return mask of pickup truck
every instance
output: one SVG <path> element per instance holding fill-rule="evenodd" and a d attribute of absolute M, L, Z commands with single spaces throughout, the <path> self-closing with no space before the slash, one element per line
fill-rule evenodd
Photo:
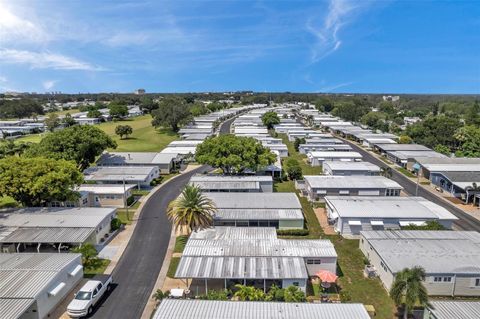
<path fill-rule="evenodd" d="M 74 299 L 70 303 L 67 308 L 67 314 L 72 318 L 78 318 L 91 315 L 95 306 L 105 293 L 110 290 L 112 282 L 112 277 L 109 275 L 97 275 L 85 283 L 83 287 L 76 293 Z"/>

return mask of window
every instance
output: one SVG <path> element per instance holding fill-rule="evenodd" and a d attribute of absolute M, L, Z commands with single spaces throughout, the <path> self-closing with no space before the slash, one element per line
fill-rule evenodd
<path fill-rule="evenodd" d="M 442 277 L 434 277 L 434 282 L 441 282 L 442 281 Z"/>
<path fill-rule="evenodd" d="M 299 282 L 293 282 L 293 284 L 292 282 L 293 286 L 297 286 L 298 287 L 299 286 Z"/>
<path fill-rule="evenodd" d="M 388 270 L 388 269 L 384 263 L 383 262 L 382 260 L 380 263 L 380 265 L 385 272 L 389 271 Z"/>
<path fill-rule="evenodd" d="M 321 264 L 321 260 L 319 259 L 307 259 L 306 263 L 309 264 Z"/>
<path fill-rule="evenodd" d="M 475 281 L 475 287 L 480 287 L 480 278 L 476 278 Z"/>
<path fill-rule="evenodd" d="M 443 277 L 443 282 L 451 282 L 452 281 L 452 277 Z"/>

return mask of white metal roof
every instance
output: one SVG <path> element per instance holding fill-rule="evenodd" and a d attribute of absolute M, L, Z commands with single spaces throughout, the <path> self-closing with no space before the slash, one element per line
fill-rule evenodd
<path fill-rule="evenodd" d="M 446 301 L 430 301 L 431 307 L 428 308 L 434 317 L 431 319 L 459 319 L 474 318 L 478 318 L 480 313 L 480 301 Z"/>
<path fill-rule="evenodd" d="M 362 157 L 361 153 L 350 151 L 314 151 L 308 153 L 309 156 L 317 158 L 347 158 L 356 159 L 354 158 L 361 159 Z"/>
<path fill-rule="evenodd" d="M 127 182 L 142 182 L 146 180 L 151 173 L 158 169 L 154 166 L 96 166 L 87 168 L 84 172 L 85 180 L 96 181 L 120 181 L 124 180 Z"/>
<path fill-rule="evenodd" d="M 213 200 L 217 208 L 224 209 L 301 209 L 300 201 L 295 193 L 209 193 L 205 195 Z"/>
<path fill-rule="evenodd" d="M 15 227 L 38 227 L 79 228 L 95 228 L 106 218 L 115 212 L 116 208 L 84 207 L 75 207 L 73 208 L 26 208 L 4 211 L 0 215 L 0 226 Z"/>
<path fill-rule="evenodd" d="M 59 273 L 64 270 L 71 271 L 77 266 L 81 264 L 81 255 L 72 253 L 5 253 L 0 255 L 0 317 L 3 319 L 16 319 L 22 316 L 27 309 L 32 305 L 39 294 L 46 289 L 57 283 L 56 279 Z"/>
<path fill-rule="evenodd" d="M 97 165 L 105 166 L 114 165 L 153 165 L 164 164 L 165 160 L 160 156 L 158 152 L 104 152 L 97 161 Z"/>
<path fill-rule="evenodd" d="M 328 206 L 334 210 L 340 217 L 351 218 L 397 218 L 413 220 L 424 219 L 432 219 L 455 220 L 459 219 L 446 209 L 421 197 L 380 196 L 326 196 L 325 200 Z"/>
<path fill-rule="evenodd" d="M 191 184 L 197 185 L 203 189 L 229 189 L 233 190 L 240 189 L 260 189 L 260 183 L 272 183 L 273 181 L 271 176 L 239 176 L 217 175 L 204 175 L 198 174 L 193 176 L 190 180 Z"/>
<path fill-rule="evenodd" d="M 304 220 L 303 214 L 301 209 L 217 209 L 214 218 L 220 220 Z"/>
<path fill-rule="evenodd" d="M 376 165 L 369 162 L 363 162 L 365 161 L 357 162 L 352 162 L 330 161 L 325 161 L 324 160 L 323 165 L 324 168 L 328 167 L 329 168 L 333 171 L 338 170 L 357 171 L 361 171 L 380 172 L 380 167 Z"/>
<path fill-rule="evenodd" d="M 462 235 L 463 232 L 449 231 L 437 231 L 426 237 L 422 231 L 419 236 L 415 236 L 414 232 L 410 232 L 408 236 L 398 236 L 395 238 L 374 238 L 375 235 L 366 235 L 369 237 L 368 242 L 379 255 L 390 270 L 395 273 L 405 268 L 410 268 L 416 266 L 420 266 L 424 268 L 427 274 L 476 274 L 480 273 L 480 245 L 477 238 L 471 241 L 472 234 Z M 444 233 L 457 233 L 455 234 L 449 234 L 445 238 Z"/>
<path fill-rule="evenodd" d="M 138 186 L 134 184 L 126 184 L 125 186 L 121 184 L 83 184 L 83 185 L 78 186 L 77 191 L 82 192 L 88 192 L 96 194 L 113 194 L 122 195 L 124 194 L 124 190 L 129 190 L 134 188 Z"/>
<path fill-rule="evenodd" d="M 404 189 L 397 182 L 382 176 L 358 176 L 356 175 L 350 176 L 320 175 L 308 175 L 304 177 L 305 182 L 309 184 L 312 188 L 329 189 Z"/>

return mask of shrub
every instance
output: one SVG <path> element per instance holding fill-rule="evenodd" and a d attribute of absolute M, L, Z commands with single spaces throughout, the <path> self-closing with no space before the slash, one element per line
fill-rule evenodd
<path fill-rule="evenodd" d="M 280 230 L 277 230 L 277 235 L 280 236 L 305 236 L 309 235 L 309 231 L 306 229 L 284 229 Z"/>
<path fill-rule="evenodd" d="M 135 200 L 135 197 L 133 196 L 131 196 L 127 198 L 127 206 L 128 206 L 132 205 Z"/>
<path fill-rule="evenodd" d="M 352 297 L 351 299 L 351 295 L 348 291 L 344 290 L 341 290 L 339 296 L 340 294 L 340 299 L 343 304 L 343 302 L 347 302 L 351 301 Z"/>
<path fill-rule="evenodd" d="M 158 289 L 157 290 L 154 294 L 153 297 L 156 301 L 160 301 L 165 298 L 166 298 L 170 295 L 170 291 L 168 290 L 164 292 L 162 290 Z"/>
<path fill-rule="evenodd" d="M 114 231 L 118 230 L 121 227 L 122 223 L 119 218 L 114 218 L 111 220 L 110 227 L 111 225 L 111 230 Z"/>

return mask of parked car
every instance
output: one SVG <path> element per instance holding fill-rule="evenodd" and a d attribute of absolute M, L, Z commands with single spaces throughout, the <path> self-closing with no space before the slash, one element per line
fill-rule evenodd
<path fill-rule="evenodd" d="M 104 296 L 105 292 L 109 291 L 112 283 L 112 279 L 111 275 L 97 275 L 91 280 L 87 281 L 84 285 L 75 295 L 74 299 L 70 303 L 67 308 L 67 314 L 72 318 L 78 318 L 91 315 L 95 306 L 99 301 Z"/>

